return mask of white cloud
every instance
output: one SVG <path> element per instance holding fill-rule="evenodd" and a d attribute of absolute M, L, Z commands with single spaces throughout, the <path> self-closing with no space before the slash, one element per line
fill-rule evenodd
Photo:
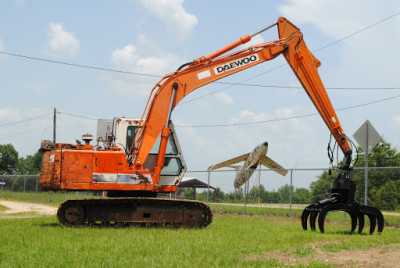
<path fill-rule="evenodd" d="M 24 0 L 13 0 L 15 4 L 19 5 L 17 6 L 21 6 L 25 5 L 26 1 Z"/>
<path fill-rule="evenodd" d="M 121 76 L 113 74 L 108 74 L 104 77 L 109 85 L 107 92 L 114 94 L 115 93 L 123 96 L 136 97 L 148 96 L 151 90 L 154 86 L 164 75 L 174 71 L 184 63 L 188 61 L 187 59 L 171 52 L 161 49 L 159 43 L 158 36 L 150 32 L 147 34 L 138 34 L 136 43 L 124 45 L 111 52 L 111 61 L 114 68 L 136 73 L 154 75 L 158 77 L 134 75 L 130 76 Z M 144 7 L 152 14 L 163 22 L 161 29 L 164 32 L 172 32 L 168 36 L 172 42 L 179 41 L 184 41 L 192 32 L 194 27 L 198 22 L 197 18 L 193 15 L 187 12 L 183 6 L 183 0 L 131 0 L 138 3 Z M 222 101 L 229 102 L 228 96 L 221 100 Z"/>
<path fill-rule="evenodd" d="M 305 40 L 312 51 L 319 48 L 311 45 L 315 42 L 319 43 L 320 47 L 331 43 L 347 36 L 351 37 L 341 41 L 336 44 L 318 52 L 314 55 L 322 61 L 320 72 L 326 86 L 369 87 L 394 87 L 399 82 L 399 77 L 396 71 L 396 59 L 400 58 L 400 51 L 395 49 L 388 50 L 386 40 L 390 35 L 390 43 L 394 44 L 400 42 L 400 32 L 395 30 L 400 28 L 400 16 L 395 16 L 385 21 L 381 21 L 395 14 L 396 10 L 400 10 L 400 1 L 388 0 L 383 6 L 379 1 L 367 0 L 356 0 L 350 1 L 340 0 L 336 1 L 306 0 L 290 0 L 278 8 L 282 13 L 286 17 L 299 27 L 305 31 L 309 30 L 311 32 L 305 32 Z M 357 94 L 357 101 L 367 98 L 371 100 L 370 94 Z M 307 22 L 311 27 L 303 27 Z M 312 28 L 313 26 L 321 31 L 316 31 Z M 318 41 L 312 39 L 318 37 Z M 330 74 L 324 76 L 324 72 Z"/>
<path fill-rule="evenodd" d="M 287 4 L 279 6 L 278 9 L 283 15 L 296 24 L 312 23 L 323 32 L 336 38 L 340 38 L 345 36 L 384 18 L 387 15 L 392 15 L 387 11 L 391 8 L 398 9 L 399 5 L 398 1 L 385 1 L 385 5 L 382 5 L 379 1 L 369 0 L 352 0 L 354 1 L 340 0 L 333 1 L 325 0 L 289 0 Z M 358 9 L 361 12 L 353 12 Z M 359 9 L 362 5 L 362 10 Z"/>
<path fill-rule="evenodd" d="M 252 46 L 262 43 L 266 42 L 265 41 L 264 38 L 260 35 L 259 34 L 253 37 L 252 38 L 249 42 L 242 45 L 241 47 L 242 49 Z"/>
<path fill-rule="evenodd" d="M 213 148 L 213 141 L 207 137 L 202 137 L 204 136 L 199 135 L 196 129 L 192 127 L 182 127 L 180 128 L 179 128 L 180 136 L 184 136 L 186 139 L 190 139 L 198 148 Z M 188 124 L 183 121 L 184 120 L 178 118 L 174 120 L 174 124 L 178 126 L 188 126 Z"/>
<path fill-rule="evenodd" d="M 393 122 L 399 124 L 400 124 L 400 115 L 396 115 L 398 116 L 393 117 Z"/>
<path fill-rule="evenodd" d="M 111 54 L 111 61 L 115 67 L 115 68 L 132 72 L 144 74 L 159 75 L 160 78 L 136 75 L 128 76 L 121 76 L 109 75 L 105 76 L 105 79 L 110 85 L 109 91 L 115 93 L 115 92 L 125 96 L 147 96 L 153 87 L 161 78 L 165 74 L 175 71 L 185 60 L 171 53 L 165 53 L 157 50 L 156 56 L 143 56 L 139 54 L 139 50 L 135 45 L 130 44 L 121 48 L 115 49 Z"/>
<path fill-rule="evenodd" d="M 160 19 L 166 24 L 171 26 L 180 34 L 176 35 L 184 38 L 191 34 L 194 27 L 198 24 L 198 20 L 196 16 L 187 12 L 183 6 L 184 0 L 133 0 L 134 2 L 138 2 L 146 8 Z"/>
<path fill-rule="evenodd" d="M 180 118 L 174 118 L 174 122 L 178 136 L 188 167 L 193 170 L 205 169 L 215 161 L 222 159 L 226 156 L 227 151 L 227 147 L 222 145 L 222 142 L 216 137 L 210 134 L 210 129 L 206 129 L 191 127 L 189 123 Z M 202 153 L 188 154 L 184 152 L 200 152 Z M 206 132 L 207 134 L 203 133 Z"/>
<path fill-rule="evenodd" d="M 231 124 L 234 124 L 242 122 L 257 122 L 266 120 L 270 119 L 270 115 L 268 113 L 264 112 L 257 114 L 251 111 L 247 110 L 242 110 L 237 117 L 231 118 L 230 121 Z"/>
<path fill-rule="evenodd" d="M 136 54 L 136 48 L 132 45 L 130 44 L 120 49 L 116 49 L 112 52 L 111 56 L 111 60 L 114 65 L 117 65 L 123 67 L 129 67 L 133 65 L 136 61 L 138 57 Z"/>
<path fill-rule="evenodd" d="M 248 110 L 244 110 L 240 111 L 239 115 L 235 117 L 232 117 L 229 121 L 230 124 L 235 124 L 245 122 L 257 122 L 270 121 L 265 125 L 269 125 L 267 127 L 277 135 L 283 135 L 290 139 L 297 139 L 296 133 L 300 132 L 304 132 L 307 128 L 304 123 L 304 122 L 294 117 L 299 113 L 295 113 L 301 109 L 296 106 L 290 108 L 286 107 L 277 109 L 272 113 L 265 112 L 257 113 Z M 256 126 L 263 126 L 264 124 L 256 124 Z M 287 120 L 280 120 L 282 119 L 289 119 Z"/>
<path fill-rule="evenodd" d="M 80 49 L 80 44 L 79 40 L 75 37 L 73 33 L 65 31 L 61 23 L 50 23 L 48 30 L 48 34 L 49 40 L 46 44 L 43 52 L 47 55 L 51 57 L 60 58 L 75 58 Z"/>
<path fill-rule="evenodd" d="M 235 103 L 234 99 L 229 95 L 225 92 L 221 92 L 223 91 L 216 93 L 215 96 L 216 101 L 222 104 L 227 105 L 234 105 Z"/>

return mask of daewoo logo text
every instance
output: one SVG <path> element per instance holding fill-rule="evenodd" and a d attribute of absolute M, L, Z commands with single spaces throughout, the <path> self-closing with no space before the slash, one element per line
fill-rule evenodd
<path fill-rule="evenodd" d="M 215 67 L 214 70 L 215 74 L 220 74 L 234 69 L 240 67 L 254 62 L 259 61 L 259 59 L 258 54 L 254 54 L 249 56 L 248 56 L 226 64 Z"/>

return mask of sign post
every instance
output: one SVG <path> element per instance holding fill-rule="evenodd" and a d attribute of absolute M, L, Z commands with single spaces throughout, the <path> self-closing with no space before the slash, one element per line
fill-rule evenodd
<path fill-rule="evenodd" d="M 364 150 L 365 154 L 365 195 L 364 204 L 367 205 L 368 182 L 368 157 L 369 151 L 370 151 L 378 144 L 381 139 L 381 137 L 374 127 L 372 125 L 367 119 L 364 124 L 353 134 L 354 139 L 358 142 L 359 146 Z"/>

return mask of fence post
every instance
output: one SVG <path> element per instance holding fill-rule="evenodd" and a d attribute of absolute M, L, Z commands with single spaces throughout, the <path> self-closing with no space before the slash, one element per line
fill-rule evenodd
<path fill-rule="evenodd" d="M 246 209 L 247 193 L 247 169 L 245 169 L 245 180 L 244 195 L 244 215 L 246 215 Z"/>
<path fill-rule="evenodd" d="M 2 189 L 1 193 L 1 197 L 3 197 L 4 185 L 5 184 L 4 181 L 4 176 L 3 178 L 4 174 L 3 173 L 3 176 L 1 176 L 2 180 L 1 185 Z"/>
<path fill-rule="evenodd" d="M 292 185 L 293 185 L 292 183 L 293 173 L 293 169 L 291 169 L 290 172 L 290 197 L 289 195 L 290 203 L 290 207 L 289 216 L 292 217 L 292 188 L 293 190 Z"/>
<path fill-rule="evenodd" d="M 210 178 L 210 171 L 208 171 L 208 178 L 207 193 L 207 206 L 209 202 L 209 192 Z"/>
<path fill-rule="evenodd" d="M 29 173 L 28 171 L 24 176 L 24 184 L 23 182 L 24 187 L 23 185 L 24 191 L 24 197 L 26 200 L 26 175 L 30 174 Z"/>
<path fill-rule="evenodd" d="M 38 198 L 38 174 L 36 177 L 36 190 L 35 201 L 37 202 L 38 201 L 37 196 Z"/>

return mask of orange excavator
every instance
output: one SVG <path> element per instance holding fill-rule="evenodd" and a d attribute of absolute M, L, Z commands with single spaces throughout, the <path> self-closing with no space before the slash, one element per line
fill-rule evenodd
<path fill-rule="evenodd" d="M 201 57 L 183 65 L 176 71 L 165 75 L 152 90 L 141 119 L 118 118 L 105 123 L 107 132 L 97 141 L 103 141 L 103 146 L 90 146 L 91 137 L 84 137 L 85 144 L 52 144 L 46 143 L 41 147 L 44 152 L 40 181 L 40 185 L 43 190 L 106 191 L 108 197 L 96 199 L 68 200 L 59 207 L 57 215 L 61 225 L 72 226 L 88 224 L 144 225 L 148 226 L 167 225 L 197 228 L 208 226 L 212 220 L 212 214 L 210 208 L 202 202 L 164 198 L 156 198 L 157 194 L 175 192 L 186 169 L 171 119 L 171 112 L 182 99 L 197 88 L 274 58 L 282 54 L 303 86 L 333 136 L 345 155 L 345 159 L 341 175 L 346 182 L 350 180 L 351 147 L 344 133 L 318 73 L 319 61 L 307 48 L 300 30 L 285 18 L 281 17 L 276 23 L 251 36 L 245 35 L 236 41 L 210 55 Z M 258 44 L 234 52 L 234 49 L 250 41 L 252 37 L 274 26 L 278 26 L 279 40 Z"/>

